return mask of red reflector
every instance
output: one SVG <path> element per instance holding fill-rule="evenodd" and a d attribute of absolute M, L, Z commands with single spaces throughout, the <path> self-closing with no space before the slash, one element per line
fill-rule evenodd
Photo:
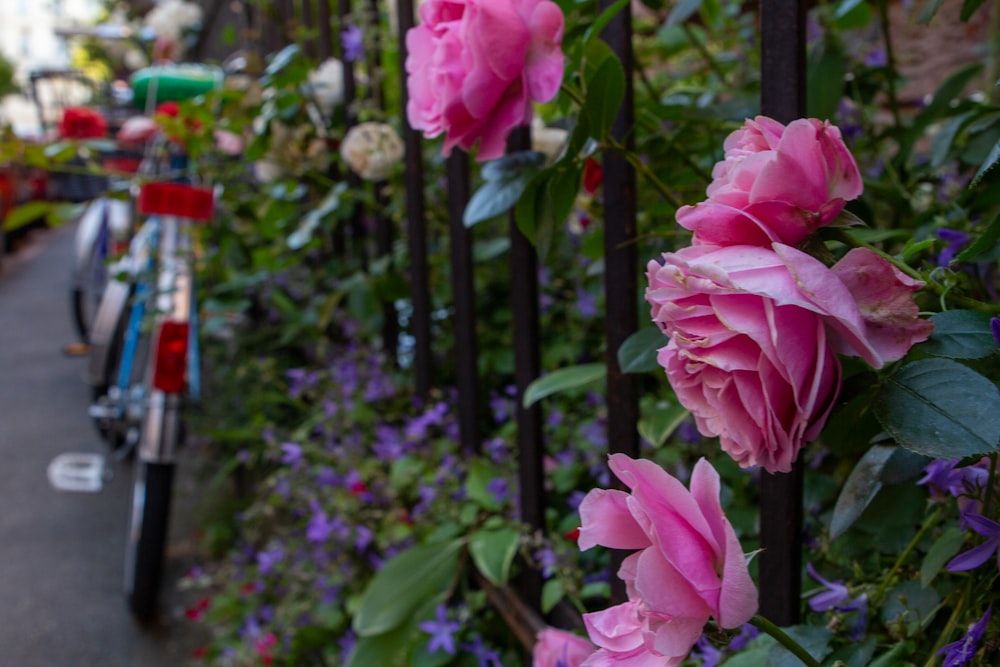
<path fill-rule="evenodd" d="M 189 326 L 187 322 L 166 321 L 161 325 L 157 341 L 153 383 L 155 388 L 166 393 L 180 393 L 185 389 L 186 383 L 187 357 Z"/>
<path fill-rule="evenodd" d="M 190 219 L 207 221 L 213 217 L 213 191 L 209 188 L 201 188 L 178 183 L 164 182 L 152 182 L 142 185 L 138 205 L 139 212 L 144 215 L 171 215 Z"/>

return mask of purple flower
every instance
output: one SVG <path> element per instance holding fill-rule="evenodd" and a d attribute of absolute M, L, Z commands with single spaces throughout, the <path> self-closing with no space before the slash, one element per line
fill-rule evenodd
<path fill-rule="evenodd" d="M 967 571 L 982 566 L 996 551 L 998 568 L 1000 568 L 1000 524 L 979 514 L 968 512 L 963 514 L 965 521 L 972 530 L 986 538 L 985 542 L 955 557 L 947 564 L 946 569 L 951 572 Z"/>
<path fill-rule="evenodd" d="M 748 623 L 743 626 L 738 634 L 729 642 L 728 649 L 734 653 L 743 649 L 754 639 L 760 634 L 760 630 L 754 625 Z"/>
<path fill-rule="evenodd" d="M 541 566 L 543 577 L 547 579 L 553 576 L 558 561 L 557 556 L 553 549 L 547 547 L 537 550 L 535 555 L 537 560 Z"/>
<path fill-rule="evenodd" d="M 480 637 L 476 636 L 471 643 L 463 644 L 463 649 L 472 654 L 478 661 L 480 667 L 503 667 L 500 658 L 499 653 L 485 645 Z"/>
<path fill-rule="evenodd" d="M 981 619 L 969 628 L 966 634 L 958 641 L 945 645 L 936 655 L 945 655 L 941 667 L 960 667 L 967 664 L 972 660 L 990 619 L 992 607 L 989 607 Z"/>
<path fill-rule="evenodd" d="M 432 636 L 427 645 L 427 652 L 432 653 L 440 649 L 451 655 L 454 655 L 456 651 L 454 635 L 461 627 L 457 621 L 449 621 L 447 617 L 447 608 L 443 605 L 438 605 L 436 612 L 436 620 L 423 622 L 418 625 L 419 629 Z"/>
<path fill-rule="evenodd" d="M 818 574 L 811 563 L 807 563 L 807 568 L 809 575 L 823 586 L 824 590 L 819 591 L 810 597 L 809 604 L 810 608 L 816 612 L 822 612 L 841 607 L 850 597 L 847 587 L 840 581 L 834 582 L 830 582 Z"/>
<path fill-rule="evenodd" d="M 1000 346 L 1000 318 L 996 317 L 991 318 L 990 324 L 991 332 L 997 345 Z"/>
<path fill-rule="evenodd" d="M 937 261 L 937 266 L 948 266 L 964 245 L 968 243 L 970 239 L 969 235 L 964 232 L 947 228 L 941 228 L 936 231 L 936 235 L 947 244 L 938 256 Z"/>
<path fill-rule="evenodd" d="M 581 317 L 585 319 L 592 319 L 598 315 L 596 299 L 593 295 L 582 288 L 578 288 L 576 292 L 576 308 Z"/>
<path fill-rule="evenodd" d="M 874 68 L 884 67 L 888 63 L 886 50 L 880 47 L 874 49 L 865 57 L 864 62 L 866 66 Z"/>
<path fill-rule="evenodd" d="M 281 460 L 282 463 L 288 465 L 293 465 L 301 460 L 302 456 L 302 446 L 291 442 L 281 443 L 280 447 L 283 453 Z"/>
<path fill-rule="evenodd" d="M 285 555 L 284 550 L 279 546 L 272 549 L 259 552 L 256 557 L 259 573 L 265 575 L 271 572 L 275 566 L 282 561 Z"/>
<path fill-rule="evenodd" d="M 498 477 L 491 480 L 487 483 L 486 490 L 493 495 L 497 503 L 501 504 L 505 502 L 509 496 L 509 488 L 507 480 L 501 477 Z"/>
<path fill-rule="evenodd" d="M 698 664 L 702 667 L 717 667 L 721 661 L 722 657 L 722 652 L 717 649 L 703 634 L 695 645 L 690 657 L 696 660 L 701 660 Z"/>
<path fill-rule="evenodd" d="M 341 31 L 341 42 L 344 60 L 348 62 L 355 62 L 363 59 L 364 53 L 363 34 L 360 27 L 352 23 L 348 23 L 345 28 Z"/>

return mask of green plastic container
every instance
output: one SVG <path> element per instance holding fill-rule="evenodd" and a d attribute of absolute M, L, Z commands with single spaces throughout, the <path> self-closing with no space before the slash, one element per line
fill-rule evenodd
<path fill-rule="evenodd" d="M 220 68 L 201 64 L 179 64 L 156 65 L 138 70 L 131 76 L 130 81 L 134 96 L 134 105 L 146 111 L 150 96 L 156 95 L 152 107 L 161 103 L 171 101 L 183 101 L 222 87 L 224 74 Z"/>

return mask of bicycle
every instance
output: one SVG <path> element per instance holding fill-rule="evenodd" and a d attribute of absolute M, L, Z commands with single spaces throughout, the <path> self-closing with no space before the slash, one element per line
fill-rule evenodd
<path fill-rule="evenodd" d="M 124 589 L 129 606 L 136 619 L 147 622 L 154 617 L 162 574 L 177 450 L 184 440 L 183 412 L 186 402 L 198 399 L 200 388 L 197 307 L 191 261 L 190 223 L 212 219 L 213 190 L 176 181 L 188 171 L 186 155 L 161 137 L 148 146 L 143 172 L 160 178 L 143 184 L 134 197 L 137 215 L 145 218 L 130 241 L 129 250 L 116 268 L 120 276 L 106 285 L 91 331 L 88 376 L 96 398 L 89 411 L 119 459 L 135 453 L 133 487 L 126 545 Z M 185 99 L 211 90 L 221 79 L 221 69 L 190 66 L 160 66 L 148 74 L 146 93 L 156 103 Z M 167 84 L 183 79 L 182 89 Z"/>

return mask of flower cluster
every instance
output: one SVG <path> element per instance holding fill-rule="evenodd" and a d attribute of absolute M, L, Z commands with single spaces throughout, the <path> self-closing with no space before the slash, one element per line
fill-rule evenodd
<path fill-rule="evenodd" d="M 671 339 L 657 356 L 681 403 L 692 412 L 702 435 L 720 437 L 722 448 L 743 466 L 760 466 L 771 472 L 790 470 L 803 443 L 818 437 L 840 391 L 841 369 L 837 353 L 860 357 L 876 368 L 903 357 L 912 344 L 927 339 L 934 325 L 920 318 L 912 294 L 923 286 L 871 250 L 853 249 L 831 268 L 793 246 L 840 213 L 845 200 L 861 193 L 858 169 L 834 127 L 811 119 L 792 122 L 788 127 L 759 116 L 726 139 L 726 158 L 716 166 L 707 202 L 678 211 L 678 223 L 694 231 L 693 245 L 648 263 L 646 296 L 653 319 Z"/>
<path fill-rule="evenodd" d="M 408 99 L 407 113 L 411 126 L 430 137 L 445 135 L 443 151 L 447 156 L 455 145 L 468 151 L 479 141 L 478 160 L 483 161 L 502 156 L 507 137 L 513 128 L 531 123 L 533 102 L 548 102 L 558 92 L 563 73 L 562 42 L 564 19 L 559 6 L 549 0 L 429 0 L 419 7 L 421 24 L 408 32 L 406 38 L 407 55 L 406 63 Z"/>

